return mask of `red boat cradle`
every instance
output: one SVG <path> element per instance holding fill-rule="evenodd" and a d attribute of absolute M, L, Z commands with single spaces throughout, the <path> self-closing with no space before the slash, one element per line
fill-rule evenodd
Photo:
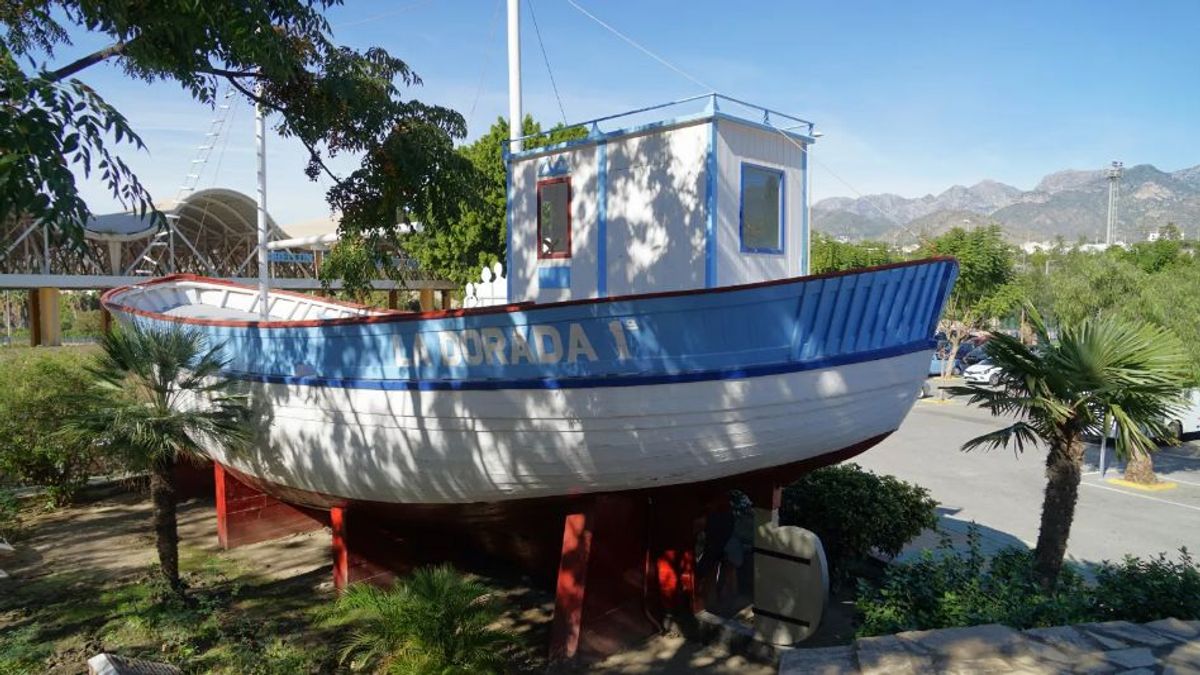
<path fill-rule="evenodd" d="M 337 589 L 356 582 L 386 583 L 417 566 L 442 561 L 462 561 L 481 554 L 511 561 L 555 590 L 555 608 L 549 648 L 552 659 L 603 656 L 658 632 L 669 616 L 686 619 L 703 609 L 705 580 L 698 578 L 696 543 L 708 515 L 728 507 L 728 490 L 741 488 L 759 508 L 778 509 L 779 487 L 814 469 L 852 457 L 883 440 L 883 435 L 816 459 L 766 471 L 705 483 L 656 489 L 484 505 L 405 505 L 370 503 L 327 503 L 327 510 L 287 503 L 267 494 L 264 489 L 310 505 L 329 498 L 259 484 L 218 464 L 214 464 L 219 541 L 225 549 L 328 526 L 332 534 L 333 576 Z"/>

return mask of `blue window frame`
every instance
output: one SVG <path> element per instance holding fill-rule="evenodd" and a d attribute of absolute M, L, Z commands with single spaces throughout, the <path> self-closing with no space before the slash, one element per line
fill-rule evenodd
<path fill-rule="evenodd" d="M 739 212 L 740 251 L 748 253 L 783 254 L 785 243 L 785 178 L 783 170 L 742 162 L 741 167 L 741 182 Z"/>

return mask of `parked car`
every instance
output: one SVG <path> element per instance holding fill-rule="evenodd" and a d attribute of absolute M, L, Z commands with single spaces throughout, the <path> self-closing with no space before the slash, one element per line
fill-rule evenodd
<path fill-rule="evenodd" d="M 1200 433 L 1200 389 L 1190 389 L 1186 394 L 1186 404 L 1179 412 L 1179 418 L 1168 421 L 1167 426 L 1176 438 L 1182 439 L 1188 436 Z"/>
<path fill-rule="evenodd" d="M 986 358 L 966 368 L 964 372 L 964 378 L 968 383 L 977 384 L 986 384 L 991 386 L 995 386 L 999 383 L 1001 375 L 1001 368 Z"/>
<path fill-rule="evenodd" d="M 1182 440 L 1200 434 L 1200 389 L 1192 389 L 1185 392 L 1185 401 L 1183 406 L 1178 412 L 1178 418 L 1166 420 L 1166 427 L 1170 430 L 1173 437 Z M 1091 442 L 1099 442 L 1099 433 L 1089 433 L 1085 435 L 1085 439 Z M 1109 440 L 1115 439 L 1116 425 L 1115 421 L 1109 429 Z M 1161 444 L 1165 443 L 1166 439 L 1155 439 Z"/>
<path fill-rule="evenodd" d="M 986 359 L 987 355 L 985 348 L 982 346 L 978 346 L 968 352 L 962 359 L 964 366 L 969 367 L 978 363 Z"/>

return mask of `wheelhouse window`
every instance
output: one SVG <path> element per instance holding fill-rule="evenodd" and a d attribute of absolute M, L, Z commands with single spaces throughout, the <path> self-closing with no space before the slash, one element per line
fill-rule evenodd
<path fill-rule="evenodd" d="M 571 224 L 570 211 L 571 193 L 569 176 L 539 181 L 537 185 L 537 225 L 538 259 L 570 258 L 571 254 Z"/>
<path fill-rule="evenodd" d="M 741 188 L 740 221 L 741 248 L 743 252 L 783 254 L 784 246 L 784 174 L 780 170 L 744 163 L 741 168 Z"/>

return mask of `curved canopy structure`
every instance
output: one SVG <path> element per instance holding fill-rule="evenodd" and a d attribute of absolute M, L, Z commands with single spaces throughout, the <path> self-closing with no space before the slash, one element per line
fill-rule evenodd
<path fill-rule="evenodd" d="M 141 278 L 187 273 L 227 279 L 254 277 L 257 273 L 257 204 L 253 197 L 231 188 L 200 189 L 181 199 L 156 205 L 165 218 L 164 222 L 129 211 L 95 216 L 84 226 L 85 245 L 82 249 L 55 226 L 26 220 L 0 225 L 0 284 L 7 288 L 50 286 L 65 288 L 106 288 L 132 283 Z M 319 288 L 320 252 L 294 249 L 292 238 L 337 231 L 336 219 L 325 218 L 299 224 L 296 232 L 285 232 L 268 213 L 269 241 L 278 243 L 270 253 L 272 285 L 293 288 Z M 403 287 L 453 289 L 454 284 L 418 274 Z M 395 282 L 380 282 L 378 288 L 397 288 Z"/>
<path fill-rule="evenodd" d="M 180 200 L 157 205 L 160 211 L 174 222 L 183 235 L 193 235 L 193 241 L 210 236 L 242 238 L 248 236 L 257 240 L 257 206 L 254 199 L 240 192 L 224 188 L 211 188 L 195 192 Z M 151 219 L 132 212 L 121 212 L 94 217 L 86 226 L 86 237 L 96 241 L 134 241 L 155 235 L 160 230 Z M 283 234 L 268 213 L 268 222 L 273 234 Z"/>

